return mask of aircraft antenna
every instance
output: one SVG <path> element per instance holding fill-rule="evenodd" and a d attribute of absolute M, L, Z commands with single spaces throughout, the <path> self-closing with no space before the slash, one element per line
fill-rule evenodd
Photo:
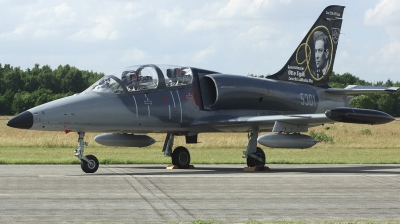
<path fill-rule="evenodd" d="M 251 70 L 255 63 L 254 62 L 248 71 L 246 75 L 247 76 L 249 76 L 249 74 Z"/>

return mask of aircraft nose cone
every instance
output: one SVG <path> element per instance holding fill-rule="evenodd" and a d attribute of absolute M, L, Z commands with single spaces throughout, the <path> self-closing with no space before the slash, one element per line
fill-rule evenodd
<path fill-rule="evenodd" d="M 32 127 L 33 123 L 33 115 L 32 113 L 28 111 L 24 111 L 8 121 L 7 125 L 10 127 L 24 129 L 29 129 Z"/>

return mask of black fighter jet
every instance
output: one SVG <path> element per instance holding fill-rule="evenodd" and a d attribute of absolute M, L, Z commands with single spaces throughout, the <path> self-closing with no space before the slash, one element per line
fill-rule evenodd
<path fill-rule="evenodd" d="M 163 150 L 166 156 L 172 157 L 172 163 L 180 168 L 188 168 L 190 164 L 190 155 L 187 148 L 180 146 L 173 150 L 174 136 L 185 136 L 187 143 L 197 143 L 198 134 L 214 132 L 241 132 L 248 133 L 248 146 L 244 153 L 248 166 L 262 169 L 265 164 L 265 153 L 256 143 L 269 147 L 284 148 L 307 148 L 315 145 L 317 141 L 311 137 L 300 133 L 307 132 L 310 127 L 336 122 L 345 122 L 365 124 L 382 124 L 395 120 L 392 116 L 380 111 L 347 107 L 352 95 L 378 92 L 385 93 L 396 92 L 398 88 L 382 87 L 349 86 L 343 89 L 331 88 L 328 82 L 331 74 L 338 45 L 344 6 L 328 6 L 321 14 L 282 69 L 276 73 L 264 79 L 245 76 L 228 74 L 186 66 L 159 65 L 151 64 L 132 66 L 112 72 L 101 79 L 81 93 L 44 104 L 25 111 L 8 121 L 8 126 L 23 129 L 74 132 L 78 132 L 78 147 L 74 153 L 81 161 L 81 169 L 87 173 L 95 173 L 100 165 L 95 155 L 83 155 L 85 144 L 84 139 L 85 132 L 106 133 L 95 136 L 95 141 L 101 144 L 110 146 L 143 147 L 151 145 L 156 141 L 146 133 L 167 133 Z M 273 133 L 258 137 L 260 131 Z"/>

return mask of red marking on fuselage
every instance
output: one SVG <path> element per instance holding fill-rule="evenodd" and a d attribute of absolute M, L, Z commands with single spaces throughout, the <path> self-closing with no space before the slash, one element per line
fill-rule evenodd
<path fill-rule="evenodd" d="M 188 100 L 190 102 L 199 108 L 201 107 L 199 105 L 201 101 L 200 100 L 198 97 L 199 93 L 197 90 L 197 87 L 194 87 L 191 91 L 184 96 L 184 99 Z"/>

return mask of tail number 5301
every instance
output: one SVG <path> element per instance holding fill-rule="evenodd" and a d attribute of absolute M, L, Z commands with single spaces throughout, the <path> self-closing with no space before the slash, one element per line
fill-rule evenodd
<path fill-rule="evenodd" d="M 301 105 L 310 106 L 317 106 L 315 98 L 315 95 L 311 94 L 301 93 L 300 94 Z"/>

